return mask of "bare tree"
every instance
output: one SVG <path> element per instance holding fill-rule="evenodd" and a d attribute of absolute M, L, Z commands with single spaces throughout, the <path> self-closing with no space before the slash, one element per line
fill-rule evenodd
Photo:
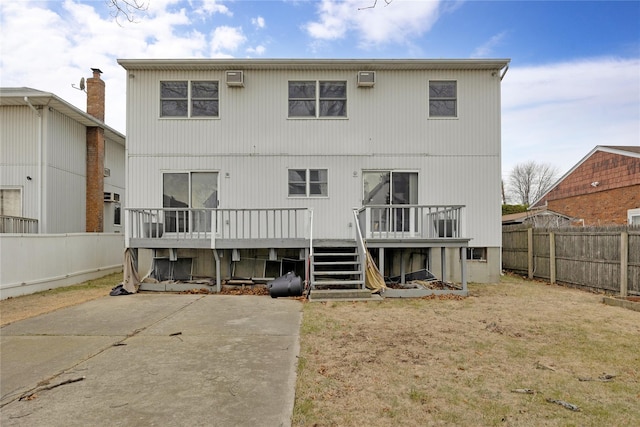
<path fill-rule="evenodd" d="M 362 7 L 357 10 L 371 9 L 375 8 L 377 5 L 378 0 L 373 0 L 373 4 L 371 6 L 363 7 Z M 387 6 L 393 2 L 393 0 L 382 0 L 386 3 L 385 6 Z"/>
<path fill-rule="evenodd" d="M 517 164 L 510 173 L 509 180 L 509 191 L 514 199 L 520 204 L 527 205 L 541 197 L 544 193 L 550 189 L 557 179 L 558 173 L 558 169 L 554 166 L 533 161 Z"/>
<path fill-rule="evenodd" d="M 151 0 L 106 0 L 108 5 L 112 9 L 111 13 L 117 22 L 119 17 L 123 16 L 130 22 L 136 22 L 136 13 L 147 11 Z"/>

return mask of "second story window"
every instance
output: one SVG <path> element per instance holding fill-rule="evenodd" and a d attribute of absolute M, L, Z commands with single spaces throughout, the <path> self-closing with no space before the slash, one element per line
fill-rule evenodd
<path fill-rule="evenodd" d="M 446 117 L 457 117 L 457 81 L 429 81 L 429 117 L 435 118 Z"/>
<path fill-rule="evenodd" d="M 160 117 L 219 117 L 219 106 L 218 81 L 161 81 L 160 86 L 161 110 Z"/>
<path fill-rule="evenodd" d="M 347 111 L 347 106 L 346 81 L 290 81 L 288 87 L 288 117 L 308 118 L 329 117 L 346 117 Z"/>

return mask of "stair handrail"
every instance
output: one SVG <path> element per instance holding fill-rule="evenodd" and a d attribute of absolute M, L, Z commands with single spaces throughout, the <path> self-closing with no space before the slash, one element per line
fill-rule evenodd
<path fill-rule="evenodd" d="M 362 289 L 366 289 L 366 265 L 367 251 L 362 233 L 359 222 L 358 208 L 354 208 L 353 211 L 354 221 L 356 233 L 356 241 L 361 262 L 360 263 L 361 274 L 362 280 Z"/>
<path fill-rule="evenodd" d="M 307 264 L 305 267 L 305 275 L 306 285 L 310 291 L 311 283 L 311 278 L 313 274 L 312 270 L 313 268 L 313 209 L 308 209 L 309 215 L 309 254 L 307 258 Z"/>

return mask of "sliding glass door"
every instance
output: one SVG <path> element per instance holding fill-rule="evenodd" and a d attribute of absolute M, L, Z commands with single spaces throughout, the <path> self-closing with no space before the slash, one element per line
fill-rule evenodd
<path fill-rule="evenodd" d="M 363 202 L 365 206 L 372 206 L 371 213 L 371 231 L 387 232 L 394 231 L 410 232 L 415 230 L 415 220 L 413 208 L 402 208 L 402 205 L 414 205 L 418 203 L 418 172 L 386 171 L 363 171 Z"/>
<path fill-rule="evenodd" d="M 189 231 L 194 232 L 211 230 L 211 215 L 209 209 L 218 208 L 218 172 L 188 172 L 186 173 L 164 173 L 163 178 L 163 208 L 177 208 L 165 212 L 165 231 L 170 232 L 180 232 Z M 193 208 L 188 210 L 183 208 Z"/>

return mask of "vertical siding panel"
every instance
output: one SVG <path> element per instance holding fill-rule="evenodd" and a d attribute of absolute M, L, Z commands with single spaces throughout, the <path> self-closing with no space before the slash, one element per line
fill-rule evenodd
<path fill-rule="evenodd" d="M 40 179 L 37 160 L 38 156 L 38 117 L 29 107 L 13 106 L 0 106 L 0 186 L 21 189 L 22 195 L 22 215 L 31 218 L 38 218 L 38 187 Z M 27 176 L 33 177 L 31 181 L 27 180 Z"/>
<path fill-rule="evenodd" d="M 121 195 L 121 201 L 124 201 L 125 175 L 125 147 L 111 140 L 105 140 L 105 167 L 110 169 L 110 176 L 104 178 L 105 186 L 105 192 L 115 192 Z"/>
<path fill-rule="evenodd" d="M 86 184 L 86 127 L 66 116 L 54 110 L 48 110 L 45 115 L 46 137 L 45 145 L 47 174 L 46 191 L 46 209 L 47 233 L 85 232 Z"/>

